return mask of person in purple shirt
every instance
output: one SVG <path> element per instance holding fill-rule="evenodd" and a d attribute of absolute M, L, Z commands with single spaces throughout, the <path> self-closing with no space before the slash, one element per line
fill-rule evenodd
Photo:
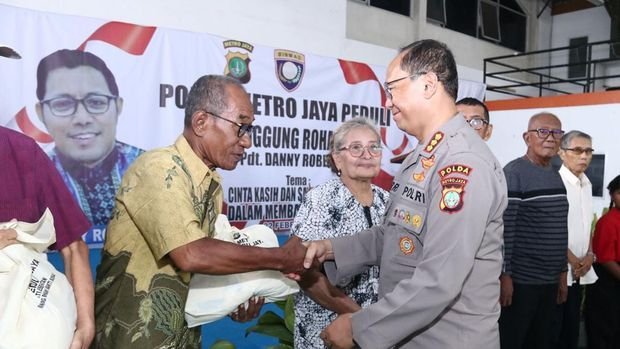
<path fill-rule="evenodd" d="M 56 242 L 50 248 L 60 252 L 63 259 L 66 275 L 74 290 L 77 308 L 77 320 L 76 329 L 70 349 L 84 349 L 88 348 L 94 336 L 94 291 L 87 247 L 81 237 L 88 229 L 91 224 L 72 197 L 54 165 L 34 140 L 20 133 L 0 126 L 0 162 L 2 166 L 0 173 L 0 223 L 14 219 L 27 222 L 36 222 L 48 207 L 53 214 L 56 233 Z M 13 229 L 0 230 L 0 249 L 16 242 L 16 233 Z M 0 46 L 0 57 L 20 58 L 13 50 Z"/>

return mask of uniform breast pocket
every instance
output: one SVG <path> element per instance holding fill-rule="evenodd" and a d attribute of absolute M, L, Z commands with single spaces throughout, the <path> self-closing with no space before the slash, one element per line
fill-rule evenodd
<path fill-rule="evenodd" d="M 415 272 L 418 262 L 418 258 L 416 258 L 412 255 L 394 255 L 390 260 L 389 267 L 390 271 L 388 275 L 396 280 L 401 280 L 411 278 Z M 381 273 L 385 272 L 384 271 L 384 266 L 382 263 L 381 269 Z"/>
<path fill-rule="evenodd" d="M 35 222 L 39 219 L 41 214 L 36 201 L 32 199 L 24 198 L 15 200 L 15 199 L 6 200 L 0 199 L 0 222 L 5 222 L 14 219 L 27 222 Z"/>
<path fill-rule="evenodd" d="M 408 278 L 412 276 L 420 260 L 422 251 L 422 247 L 416 236 L 412 234 L 403 232 L 399 233 L 390 234 L 388 243 L 384 245 L 384 249 L 383 254 L 386 258 L 381 266 L 381 271 L 382 275 L 392 275 L 396 276 L 396 279 L 404 278 Z M 388 272 L 388 274 L 384 274 L 384 270 Z"/>

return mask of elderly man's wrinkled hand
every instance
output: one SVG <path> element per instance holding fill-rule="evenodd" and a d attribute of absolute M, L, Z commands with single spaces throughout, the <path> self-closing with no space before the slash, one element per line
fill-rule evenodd
<path fill-rule="evenodd" d="M 286 243 L 282 247 L 286 258 L 282 262 L 283 264 L 280 271 L 285 274 L 290 278 L 295 279 L 295 275 L 299 276 L 305 271 L 303 263 L 306 255 L 306 246 L 302 242 L 300 238 L 296 236 L 291 236 Z"/>
<path fill-rule="evenodd" d="M 14 229 L 0 229 L 0 249 L 2 249 L 7 246 L 17 243 L 17 234 Z"/>

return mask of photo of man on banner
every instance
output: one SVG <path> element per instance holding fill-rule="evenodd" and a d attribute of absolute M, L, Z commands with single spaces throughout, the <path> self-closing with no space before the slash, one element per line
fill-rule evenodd
<path fill-rule="evenodd" d="M 92 53 L 79 50 L 62 49 L 49 54 L 40 61 L 37 70 L 37 86 L 36 91 L 38 102 L 35 107 L 38 116 L 55 142 L 55 147 L 47 153 L 62 177 L 69 190 L 93 225 L 93 229 L 104 229 L 109 219 L 114 203 L 114 198 L 123 174 L 129 166 L 143 150 L 116 140 L 117 123 L 123 108 L 123 98 L 119 96 L 119 89 L 114 76 L 103 60 Z M 87 235 L 86 239 L 89 244 L 96 238 Z"/>

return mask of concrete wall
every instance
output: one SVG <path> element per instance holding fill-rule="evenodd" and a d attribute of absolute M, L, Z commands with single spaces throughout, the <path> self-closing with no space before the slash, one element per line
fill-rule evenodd
<path fill-rule="evenodd" d="M 110 0 L 103 2 L 72 0 L 0 0 L 0 4 L 10 5 L 42 11 L 123 21 L 146 25 L 152 25 L 197 32 L 205 32 L 224 37 L 245 40 L 268 46 L 282 47 L 325 56 L 336 57 L 385 66 L 394 56 L 398 48 L 418 39 L 431 38 L 446 42 L 455 54 L 462 78 L 474 81 L 483 81 L 483 58 L 513 53 L 512 50 L 434 25 L 426 23 L 426 2 L 422 0 L 411 0 L 412 16 L 404 16 L 365 5 L 355 1 L 339 0 L 264 0 L 259 2 L 250 0 L 206 1 L 179 0 L 172 2 L 164 0 L 136 1 Z M 548 23 L 543 21 L 528 32 L 531 48 L 537 48 L 543 40 L 539 39 Z M 521 0 L 522 4 L 528 15 L 535 14 L 542 5 L 535 0 Z M 510 98 L 505 95 L 497 95 L 492 98 Z M 541 18 L 549 17 L 548 10 Z"/>
<path fill-rule="evenodd" d="M 554 16 L 553 19 L 551 47 L 564 47 L 569 46 L 570 38 L 584 37 L 588 37 L 588 43 L 600 41 L 605 41 L 610 39 L 610 17 L 604 6 L 600 6 L 583 10 Z M 600 76 L 606 74 L 611 75 L 615 70 L 615 74 L 619 74 L 620 62 L 614 62 L 612 63 L 603 63 L 595 65 L 596 75 Z M 601 45 L 593 47 L 592 54 L 593 59 L 609 58 L 609 45 Z M 568 63 L 568 51 L 555 53 L 551 57 L 551 64 L 564 64 Z M 603 89 L 605 85 L 620 85 L 620 81 L 607 81 L 601 80 L 596 82 L 595 89 Z M 567 68 L 556 68 L 553 73 L 564 78 L 568 78 L 568 72 Z M 577 91 L 578 89 L 573 87 L 572 90 Z"/>

